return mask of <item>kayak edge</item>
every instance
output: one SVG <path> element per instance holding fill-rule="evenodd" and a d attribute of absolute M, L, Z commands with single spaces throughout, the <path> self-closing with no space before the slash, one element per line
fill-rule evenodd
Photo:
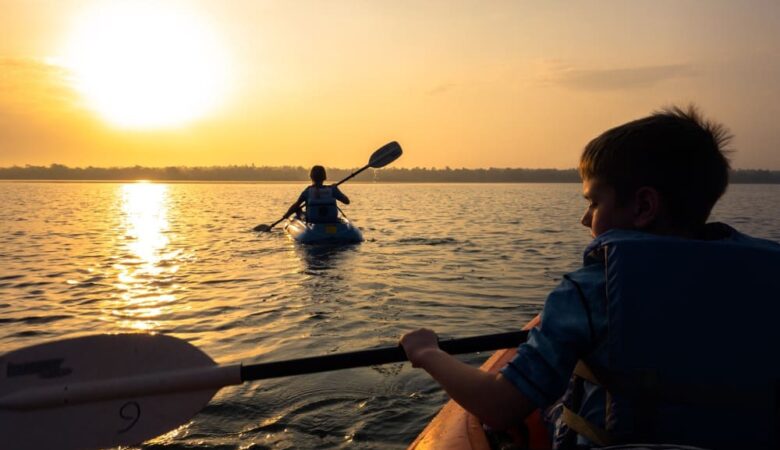
<path fill-rule="evenodd" d="M 477 417 L 467 412 L 453 400 L 449 400 L 409 446 L 406 450 L 490 450 L 490 445 L 480 422 Z M 497 350 L 479 368 L 484 371 L 495 373 L 507 364 L 514 356 L 516 352 L 516 348 Z M 538 431 L 544 426 L 538 409 L 524 421 L 529 429 Z M 531 448 L 542 448 L 549 447 L 550 442 L 538 442 L 532 431 L 531 436 Z M 540 325 L 541 319 L 538 314 L 524 326 L 523 331 Z"/>

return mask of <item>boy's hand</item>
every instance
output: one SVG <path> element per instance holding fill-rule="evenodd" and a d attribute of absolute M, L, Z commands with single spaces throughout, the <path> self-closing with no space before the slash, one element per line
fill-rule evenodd
<path fill-rule="evenodd" d="M 485 424 L 497 429 L 505 429 L 518 423 L 537 407 L 510 382 L 501 375 L 487 372 L 471 366 L 450 355 L 439 348 L 437 336 L 431 329 L 420 329 L 401 336 L 400 342 L 413 366 L 422 368 L 432 376 L 458 404 L 481 419 Z"/>
<path fill-rule="evenodd" d="M 434 352 L 440 351 L 438 344 L 438 337 L 434 331 L 423 328 L 403 335 L 400 340 L 400 344 L 403 348 L 409 360 L 414 368 L 424 367 L 424 363 L 428 355 Z"/>

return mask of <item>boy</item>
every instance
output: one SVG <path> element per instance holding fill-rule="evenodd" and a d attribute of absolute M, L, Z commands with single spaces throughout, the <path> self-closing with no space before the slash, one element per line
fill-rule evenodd
<path fill-rule="evenodd" d="M 703 121 L 693 106 L 686 111 L 674 107 L 607 131 L 586 145 L 579 164 L 585 198 L 590 202 L 581 222 L 590 229 L 594 240 L 586 250 L 583 268 L 566 275 L 544 304 L 541 326 L 533 330 L 512 361 L 496 375 L 480 371 L 440 351 L 434 331 L 423 329 L 404 335 L 400 341 L 414 367 L 421 367 L 437 380 L 454 400 L 492 428 L 503 429 L 518 424 L 536 408 L 556 410 L 555 446 L 559 448 L 602 446 L 634 442 L 697 445 L 709 448 L 773 448 L 777 447 L 780 332 L 774 322 L 780 310 L 775 279 L 780 268 L 780 244 L 746 236 L 723 224 L 705 224 L 710 211 L 727 187 L 729 164 L 723 149 L 730 137 L 721 125 Z M 737 305 L 756 313 L 748 322 L 734 319 Z"/>
<path fill-rule="evenodd" d="M 306 204 L 306 221 L 312 223 L 328 223 L 337 221 L 338 211 L 336 200 L 340 201 L 345 204 L 350 204 L 350 199 L 335 186 L 324 186 L 324 182 L 327 178 L 326 172 L 323 166 L 315 165 L 310 171 L 310 177 L 312 184 L 305 189 L 300 195 L 296 202 L 291 205 L 283 217 L 284 220 L 300 209 L 302 205 Z"/>

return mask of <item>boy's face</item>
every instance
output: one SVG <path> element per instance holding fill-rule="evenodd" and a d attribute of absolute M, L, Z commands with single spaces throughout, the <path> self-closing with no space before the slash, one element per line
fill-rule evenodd
<path fill-rule="evenodd" d="M 635 226 L 630 204 L 622 206 L 617 206 L 616 197 L 616 193 L 613 187 L 601 182 L 597 179 L 587 179 L 583 181 L 583 194 L 585 198 L 589 202 L 588 207 L 581 220 L 582 224 L 590 229 L 591 233 L 594 238 L 603 233 L 611 229 L 631 229 Z"/>

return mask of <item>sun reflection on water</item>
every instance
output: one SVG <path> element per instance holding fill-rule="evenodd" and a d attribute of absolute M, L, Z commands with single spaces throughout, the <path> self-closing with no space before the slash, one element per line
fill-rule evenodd
<path fill-rule="evenodd" d="M 181 307 L 176 305 L 177 298 L 175 293 L 178 288 L 173 278 L 179 268 L 177 261 L 178 252 L 169 250 L 168 193 L 168 185 L 143 182 L 122 185 L 119 193 L 121 205 L 121 233 L 123 233 L 123 245 L 118 262 L 113 266 L 117 271 L 117 282 L 115 286 L 120 293 L 111 306 L 110 313 L 121 329 L 130 329 L 138 331 L 147 331 L 159 328 L 162 319 Z"/>
<path fill-rule="evenodd" d="M 127 247 L 146 264 L 148 268 L 153 269 L 160 260 L 160 251 L 170 242 L 164 232 L 168 230 L 166 197 L 167 189 L 166 185 L 148 183 L 137 183 L 122 185 L 123 203 L 123 211 L 125 215 L 128 236 L 134 238 Z"/>

